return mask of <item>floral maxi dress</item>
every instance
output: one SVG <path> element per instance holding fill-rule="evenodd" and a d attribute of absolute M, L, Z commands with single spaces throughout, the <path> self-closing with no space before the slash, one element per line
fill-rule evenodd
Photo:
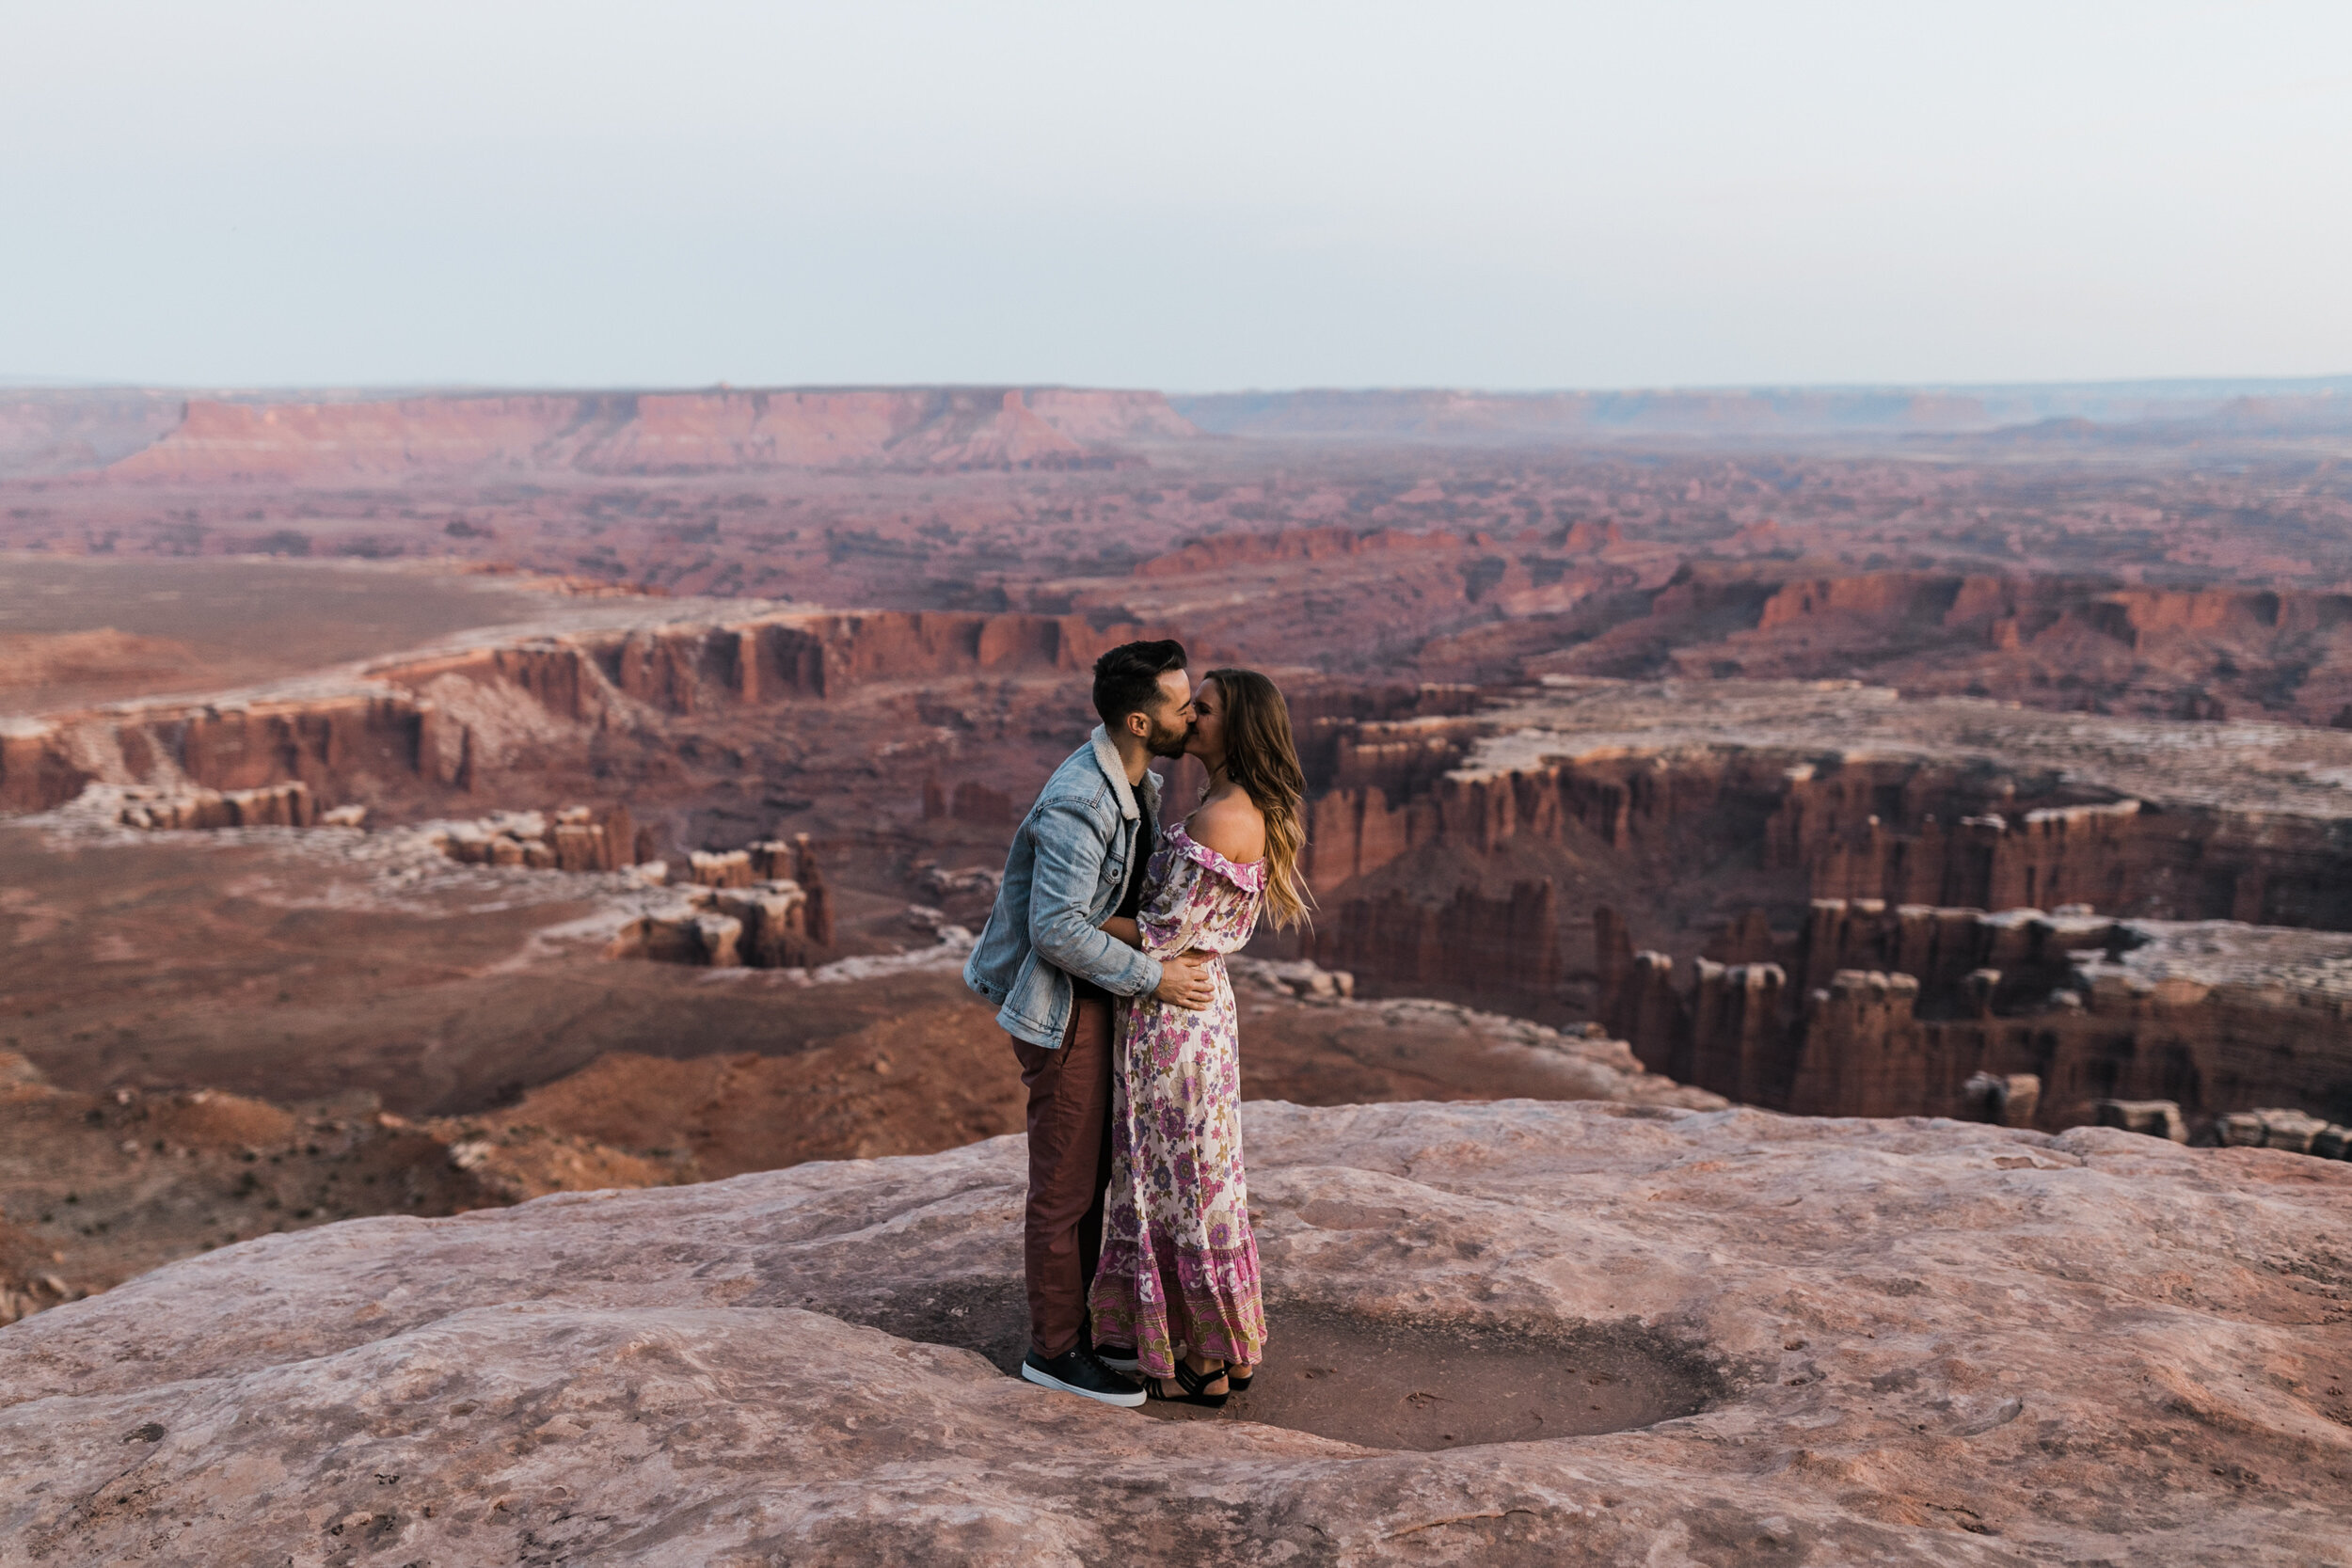
<path fill-rule="evenodd" d="M 1170 824 L 1150 862 L 1138 926 L 1144 951 L 1162 959 L 1188 950 L 1221 956 L 1210 965 L 1216 1001 L 1203 1011 L 1168 1006 L 1146 995 L 1120 1006 L 1115 1042 L 1106 1229 L 1089 1301 L 1097 1343 L 1133 1343 L 1145 1374 L 1170 1377 L 1179 1348 L 1247 1368 L 1262 1361 L 1265 1333 L 1257 1253 L 1248 1220 L 1239 1116 L 1238 1017 L 1222 958 L 1247 943 L 1263 907 L 1264 863 L 1237 864 L 1190 839 L 1182 824 Z"/>

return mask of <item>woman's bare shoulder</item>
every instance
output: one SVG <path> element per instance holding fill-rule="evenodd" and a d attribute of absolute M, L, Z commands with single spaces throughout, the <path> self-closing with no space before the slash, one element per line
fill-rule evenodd
<path fill-rule="evenodd" d="M 1246 794 L 1237 790 L 1205 803 L 1190 819 L 1187 831 L 1195 842 L 1237 863 L 1247 863 L 1262 858 L 1264 848 L 1263 816 Z"/>

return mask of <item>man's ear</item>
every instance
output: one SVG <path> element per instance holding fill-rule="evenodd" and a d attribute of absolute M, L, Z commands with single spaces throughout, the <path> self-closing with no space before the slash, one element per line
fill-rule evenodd
<path fill-rule="evenodd" d="M 1150 740 L 1152 729 L 1152 722 L 1149 714 L 1138 710 L 1130 712 L 1124 717 L 1123 723 L 1130 736 L 1137 739 Z"/>

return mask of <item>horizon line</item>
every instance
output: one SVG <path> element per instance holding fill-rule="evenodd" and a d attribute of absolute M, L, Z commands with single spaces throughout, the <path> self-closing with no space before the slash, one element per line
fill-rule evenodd
<path fill-rule="evenodd" d="M 1203 389 L 1045 380 L 763 383 L 633 384 L 495 382 L 332 382 L 230 385 L 0 375 L 0 392 L 134 392 L 247 398 L 329 394 L 337 396 L 695 395 L 720 392 L 788 393 L 931 390 L 951 391 L 1086 391 L 1151 392 L 1172 398 L 1443 394 L 1515 398 L 1642 395 L 1946 393 L 1962 394 L 2064 390 L 2141 390 L 2153 393 L 2223 395 L 2228 388 L 2352 393 L 2352 371 L 2308 376 L 2199 375 L 2010 381 L 1875 381 L 1671 383 L 1511 388 L 1442 383 L 1367 385 L 1310 384 Z"/>

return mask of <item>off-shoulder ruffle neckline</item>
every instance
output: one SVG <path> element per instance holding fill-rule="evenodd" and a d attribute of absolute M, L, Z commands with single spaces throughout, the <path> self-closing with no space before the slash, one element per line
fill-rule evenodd
<path fill-rule="evenodd" d="M 1181 821 L 1170 821 L 1166 830 L 1167 837 L 1180 851 L 1205 868 L 1214 871 L 1245 891 L 1263 892 L 1265 879 L 1265 863 L 1263 859 L 1246 863 L 1233 862 L 1191 838 Z"/>

